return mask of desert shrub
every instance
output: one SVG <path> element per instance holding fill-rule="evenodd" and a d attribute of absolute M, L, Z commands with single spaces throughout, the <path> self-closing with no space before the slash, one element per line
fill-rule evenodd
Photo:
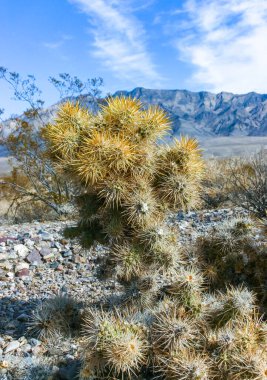
<path fill-rule="evenodd" d="M 266 218 L 267 198 L 267 155 L 265 150 L 261 150 L 260 152 L 249 157 L 245 156 L 236 158 L 218 159 L 206 160 L 206 170 L 202 184 L 203 188 L 202 197 L 203 201 L 203 207 L 208 208 L 212 208 L 237 206 L 242 207 L 262 218 Z"/>
<path fill-rule="evenodd" d="M 266 217 L 267 203 L 267 150 L 261 150 L 260 152 L 248 158 L 242 158 L 232 159 L 229 164 L 231 189 L 232 187 L 231 198 L 234 203 L 247 209 L 253 212 L 260 217 Z"/>
<path fill-rule="evenodd" d="M 151 378 L 191 380 L 225 379 L 266 379 L 267 371 L 267 326 L 260 316 L 256 292 L 240 282 L 222 287 L 220 282 L 211 283 L 207 266 L 214 266 L 215 275 L 220 276 L 222 270 L 216 260 L 231 246 L 231 257 L 240 252 L 240 243 L 244 236 L 249 240 L 250 226 L 241 222 L 235 224 L 218 237 L 223 249 L 212 248 L 208 253 L 209 262 L 206 258 L 206 251 L 196 253 L 192 247 L 193 254 L 199 255 L 199 259 L 192 261 L 184 248 L 177 241 L 177 232 L 167 224 L 166 217 L 170 211 L 195 208 L 199 203 L 204 164 L 196 140 L 183 137 L 169 146 L 159 145 L 158 141 L 169 130 L 169 122 L 164 112 L 157 108 L 144 109 L 139 101 L 122 97 L 108 100 L 97 115 L 92 115 L 77 105 L 65 104 L 60 109 L 54 124 L 48 126 L 44 132 L 51 156 L 65 174 L 72 177 L 80 187 L 81 195 L 76 199 L 80 210 L 80 221 L 75 229 L 68 229 L 69 236 L 78 236 L 84 246 L 90 246 L 95 239 L 109 246 L 104 269 L 108 275 L 115 276 L 124 286 L 124 294 L 112 296 L 104 302 L 84 310 L 82 321 L 82 342 L 83 352 L 80 379 L 120 379 Z M 228 240 L 224 242 L 224 233 Z"/>
<path fill-rule="evenodd" d="M 29 209 L 28 217 L 31 218 L 30 213 L 35 220 L 35 214 L 29 210 L 36 211 L 36 219 L 40 218 L 40 212 L 38 212 L 38 206 L 52 215 L 59 217 L 66 214 L 65 209 L 66 204 L 71 205 L 72 198 L 75 193 L 74 187 L 71 181 L 68 182 L 58 175 L 57 169 L 47 157 L 42 137 L 40 131 L 34 129 L 33 125 L 18 122 L 18 129 L 12 133 L 1 142 L 8 148 L 9 153 L 13 158 L 13 168 L 10 174 L 2 178 L 0 182 L 1 194 L 1 198 L 10 201 L 9 214 L 14 217 L 23 215 L 25 209 Z"/>
<path fill-rule="evenodd" d="M 1 197 L 8 200 L 10 204 L 9 211 L 9 216 L 14 217 L 15 221 L 28 221 L 43 218 L 49 219 L 72 215 L 73 210 L 72 203 L 73 196 L 78 194 L 71 178 L 67 179 L 59 174 L 56 166 L 47 153 L 44 139 L 41 130 L 52 116 L 52 112 L 43 109 L 44 101 L 40 99 L 41 91 L 37 86 L 34 76 L 29 75 L 25 78 L 14 72 L 9 72 L 5 67 L 0 67 L 0 79 L 4 80 L 13 91 L 15 100 L 24 102 L 28 107 L 21 116 L 15 116 L 0 125 L 1 129 L 1 138 L 0 143 L 8 152 L 13 170 L 9 175 L 1 179 L 0 184 Z M 49 81 L 59 91 L 61 102 L 63 97 L 82 96 L 86 90 L 88 105 L 96 111 L 98 100 L 101 94 L 102 78 L 95 78 L 82 81 L 77 76 L 72 77 L 66 73 L 61 73 L 58 78 L 50 77 Z"/>
<path fill-rule="evenodd" d="M 223 207 L 227 206 L 232 205 L 230 195 L 232 191 L 232 187 L 229 180 L 230 176 L 229 163 L 229 159 L 206 159 L 205 164 L 205 174 L 202 183 L 203 189 L 202 193 L 203 205 L 204 208 L 211 209 Z"/>
<path fill-rule="evenodd" d="M 81 304 L 73 298 L 65 294 L 60 294 L 52 298 L 46 299 L 39 303 L 33 313 L 28 327 L 30 334 L 45 341 L 52 341 L 60 335 L 68 337 L 77 334 L 77 332 L 81 327 L 80 318 L 81 320 L 81 315 L 80 311 L 82 308 Z"/>
<path fill-rule="evenodd" d="M 63 212 L 60 216 L 55 209 L 49 205 L 47 197 L 45 201 L 40 199 L 45 194 L 36 193 L 36 191 L 33 187 L 27 176 L 26 176 L 16 168 L 13 168 L 10 174 L 6 175 L 1 178 L 0 199 L 5 201 L 7 205 L 5 215 L 10 221 L 17 223 L 30 222 L 36 220 L 42 221 L 43 220 L 53 220 L 64 217 Z M 75 209 L 69 203 L 67 215 L 75 215 Z M 61 204 L 62 212 L 67 207 L 66 203 L 62 200 L 62 206 Z M 59 202 L 55 191 L 54 196 L 55 202 Z M 52 193 L 51 195 L 51 201 L 52 199 Z"/>

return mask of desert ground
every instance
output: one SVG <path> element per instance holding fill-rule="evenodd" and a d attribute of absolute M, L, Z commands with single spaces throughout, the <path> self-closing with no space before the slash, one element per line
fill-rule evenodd
<path fill-rule="evenodd" d="M 231 136 L 229 137 L 221 137 L 202 139 L 200 140 L 200 144 L 204 151 L 204 155 L 207 157 L 225 157 L 238 156 L 249 155 L 258 152 L 262 148 L 267 149 L 267 136 L 247 137 L 248 136 L 238 137 Z"/>

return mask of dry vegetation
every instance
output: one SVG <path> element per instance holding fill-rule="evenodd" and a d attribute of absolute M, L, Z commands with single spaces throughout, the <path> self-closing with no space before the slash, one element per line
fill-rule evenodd
<path fill-rule="evenodd" d="M 26 176 L 16 168 L 11 171 L 11 174 L 3 176 L 0 180 L 0 196 L 1 204 L 0 215 L 4 220 L 16 223 L 19 223 L 35 221 L 55 220 L 61 217 L 52 207 L 43 200 L 43 196 L 45 196 L 44 191 L 37 193 L 37 190 L 32 185 L 27 176 Z M 67 216 L 70 217 L 71 213 Z"/>
<path fill-rule="evenodd" d="M 211 160 L 206 162 L 206 175 L 203 184 L 203 194 L 204 206 L 208 208 L 215 208 L 225 206 L 240 206 L 246 209 L 261 218 L 266 217 L 267 203 L 267 150 L 261 150 L 260 152 L 249 157 Z"/>

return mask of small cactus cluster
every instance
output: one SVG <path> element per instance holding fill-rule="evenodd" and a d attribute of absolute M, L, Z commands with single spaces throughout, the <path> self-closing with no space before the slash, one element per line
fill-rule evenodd
<path fill-rule="evenodd" d="M 49 343 L 55 341 L 60 336 L 68 337 L 77 334 L 80 327 L 81 313 L 80 311 L 81 307 L 77 301 L 63 293 L 51 298 L 46 299 L 37 305 L 33 312 L 30 320 L 28 324 L 28 328 L 30 335 L 35 336 L 44 341 Z"/>
<path fill-rule="evenodd" d="M 258 316 L 255 295 L 244 287 L 230 287 L 223 293 L 208 294 L 203 288 L 198 295 L 200 299 L 199 308 L 191 307 L 176 293 L 170 295 L 166 294 L 162 300 L 158 300 L 152 308 L 141 311 L 136 308 L 114 308 L 110 310 L 96 309 L 87 309 L 83 324 L 83 345 L 84 351 L 82 367 L 80 373 L 80 379 L 84 380 L 93 379 L 134 379 L 141 375 L 146 378 L 199 380 L 218 379 L 225 380 L 246 379 L 267 380 L 267 324 Z M 184 288 L 178 293 L 183 294 Z"/>
<path fill-rule="evenodd" d="M 88 310 L 84 322 L 84 338 L 85 348 L 84 364 L 81 373 L 81 379 L 96 378 L 104 377 L 109 373 L 113 373 L 115 377 L 123 374 L 128 378 L 135 374 L 139 369 L 147 363 L 148 350 L 149 346 L 147 339 L 146 328 L 136 321 L 124 318 L 117 313 L 106 312 L 95 310 Z"/>
<path fill-rule="evenodd" d="M 224 255 L 231 249 L 229 268 L 242 249 L 240 241 L 248 240 L 250 226 L 240 222 L 221 231 L 210 248 L 204 238 L 191 249 L 197 260 L 192 260 L 187 249 L 178 244 L 176 231 L 171 228 L 165 220 L 169 212 L 197 207 L 200 197 L 200 187 L 204 166 L 196 140 L 182 137 L 169 146 L 157 143 L 169 130 L 169 121 L 164 112 L 158 108 L 152 107 L 144 109 L 138 100 L 123 97 L 108 99 L 96 116 L 76 105 L 69 103 L 62 105 L 53 125 L 48 125 L 44 131 L 48 144 L 49 153 L 61 171 L 62 175 L 69 176 L 80 191 L 77 201 L 81 217 L 76 229 L 67 230 L 69 236 L 79 236 L 81 243 L 87 248 L 95 240 L 108 246 L 109 252 L 104 262 L 106 273 L 115 277 L 124 287 L 124 294 L 111 296 L 106 302 L 84 310 L 82 317 L 82 337 L 83 353 L 80 380 L 154 378 L 170 380 L 243 380 L 267 380 L 267 328 L 259 313 L 257 297 L 253 290 L 238 281 L 223 282 L 225 267 Z"/>
<path fill-rule="evenodd" d="M 267 305 L 266 286 L 267 260 L 267 254 L 266 245 L 260 241 L 264 239 L 264 226 L 248 218 L 234 218 L 217 224 L 213 229 L 197 239 L 195 250 L 198 261 L 202 263 L 202 267 L 209 280 L 210 286 L 214 288 L 224 288 L 227 283 L 238 285 L 244 283 L 251 289 L 257 292 L 258 297 L 262 307 L 266 309 Z M 254 235 L 262 235 L 262 239 L 257 241 Z"/>

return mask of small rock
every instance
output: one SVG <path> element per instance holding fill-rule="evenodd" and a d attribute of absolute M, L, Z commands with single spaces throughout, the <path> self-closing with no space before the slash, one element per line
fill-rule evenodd
<path fill-rule="evenodd" d="M 27 338 L 26 340 L 25 336 L 21 336 L 18 340 L 20 343 L 20 345 L 28 343 L 27 342 Z"/>
<path fill-rule="evenodd" d="M 40 255 L 43 257 L 49 256 L 51 252 L 51 249 L 47 247 L 42 247 L 40 250 Z"/>
<path fill-rule="evenodd" d="M 40 236 L 43 241 L 53 241 L 54 239 L 52 235 L 46 232 L 43 232 L 39 234 Z"/>
<path fill-rule="evenodd" d="M 20 347 L 22 352 L 27 352 L 27 353 L 32 351 L 32 348 L 30 344 L 27 343 L 25 344 Z"/>
<path fill-rule="evenodd" d="M 18 255 L 14 252 L 9 252 L 8 257 L 9 260 L 16 260 L 18 257 Z"/>
<path fill-rule="evenodd" d="M 16 244 L 18 245 L 14 245 L 14 250 L 21 258 L 25 258 L 27 255 L 29 251 L 27 247 L 25 245 L 21 244 Z"/>
<path fill-rule="evenodd" d="M 38 340 L 34 338 L 31 338 L 28 342 L 32 347 L 39 346 L 41 345 L 41 341 Z"/>
<path fill-rule="evenodd" d="M 5 261 L 7 258 L 7 254 L 5 253 L 0 253 L 0 261 Z"/>
<path fill-rule="evenodd" d="M 24 243 L 28 248 L 32 248 L 34 246 L 35 242 L 33 240 L 29 239 L 25 239 L 24 242 Z"/>
<path fill-rule="evenodd" d="M 67 361 L 72 361 L 76 358 L 74 356 L 70 354 L 66 354 L 65 359 Z"/>
<path fill-rule="evenodd" d="M 62 245 L 58 242 L 57 241 L 55 242 L 54 243 L 53 247 L 58 249 L 58 250 L 62 249 Z"/>
<path fill-rule="evenodd" d="M 42 264 L 42 261 L 41 256 L 37 250 L 32 250 L 34 251 L 31 251 L 29 255 L 26 257 L 26 261 L 32 265 L 36 265 L 35 266 Z"/>
<path fill-rule="evenodd" d="M 42 347 L 40 346 L 34 346 L 32 349 L 32 351 L 33 355 L 38 356 L 42 351 Z"/>
<path fill-rule="evenodd" d="M 54 255 L 55 254 L 51 253 L 50 254 L 43 256 L 43 260 L 47 262 L 47 261 L 51 261 L 54 257 Z"/>
<path fill-rule="evenodd" d="M 12 272 L 7 272 L 6 275 L 6 277 L 10 278 L 10 279 L 14 278 L 14 273 Z"/>
<path fill-rule="evenodd" d="M 30 276 L 29 275 L 29 270 L 25 268 L 23 269 L 19 270 L 21 271 L 16 272 L 16 277 L 22 278 Z"/>
<path fill-rule="evenodd" d="M 86 262 L 86 258 L 82 256 L 78 255 L 75 255 L 74 258 L 74 263 L 84 263 Z"/>
<path fill-rule="evenodd" d="M 19 341 L 14 340 L 16 341 L 11 341 L 6 347 L 4 351 L 5 354 L 9 352 L 14 351 L 18 349 L 20 345 Z"/>
<path fill-rule="evenodd" d="M 23 313 L 24 314 L 19 315 L 17 318 L 18 321 L 23 322 L 27 322 L 29 320 L 29 316 L 27 314 Z"/>
<path fill-rule="evenodd" d="M 55 261 L 56 262 L 53 262 L 50 264 L 49 265 L 50 268 L 55 269 L 58 267 L 59 263 Z"/>
<path fill-rule="evenodd" d="M 71 257 L 72 256 L 72 252 L 69 250 L 63 253 L 63 257 Z"/>
<path fill-rule="evenodd" d="M 31 238 L 31 234 L 28 232 L 27 232 L 23 234 L 23 238 L 26 239 L 27 239 Z"/>
<path fill-rule="evenodd" d="M 20 262 L 22 263 L 18 263 L 15 268 L 15 272 L 18 272 L 22 270 L 23 269 L 29 269 L 29 264 L 25 262 Z"/>

